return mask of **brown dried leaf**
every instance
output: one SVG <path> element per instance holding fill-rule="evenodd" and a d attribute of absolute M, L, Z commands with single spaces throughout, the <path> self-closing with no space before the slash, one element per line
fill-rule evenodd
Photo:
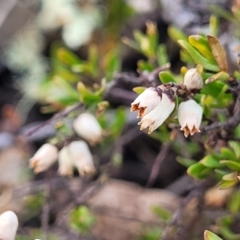
<path fill-rule="evenodd" d="M 211 48 L 212 52 L 213 55 L 221 71 L 223 71 L 227 72 L 228 70 L 228 65 L 227 60 L 226 53 L 224 49 L 220 43 L 219 43 L 218 39 L 213 36 L 208 35 L 207 38 L 207 40 Z"/>

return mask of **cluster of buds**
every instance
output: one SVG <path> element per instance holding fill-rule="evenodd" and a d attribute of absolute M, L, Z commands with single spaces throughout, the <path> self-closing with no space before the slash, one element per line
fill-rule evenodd
<path fill-rule="evenodd" d="M 167 120 L 173 111 L 175 107 L 175 98 L 178 96 L 179 92 L 186 90 L 184 93 L 189 95 L 195 93 L 201 89 L 203 85 L 203 81 L 201 76 L 198 72 L 196 68 L 192 68 L 186 72 L 184 78 L 183 85 L 171 84 L 164 84 L 154 88 L 153 87 L 145 89 L 145 91 L 138 96 L 131 105 L 130 111 L 138 111 L 137 118 L 141 118 L 141 120 L 138 124 L 141 130 L 148 128 L 148 134 L 152 133 L 156 129 L 163 124 L 163 122 Z M 188 96 L 188 100 L 181 102 L 178 108 L 177 113 L 179 123 L 186 137 L 200 131 L 200 127 L 202 116 L 203 111 L 201 106 L 196 102 Z"/>
<path fill-rule="evenodd" d="M 64 146 L 59 152 L 57 147 L 51 144 L 47 143 L 41 146 L 41 147 L 30 160 L 29 166 L 34 169 L 34 172 L 37 173 L 45 171 L 49 169 L 58 159 L 59 167 L 58 171 L 60 175 L 67 176 L 72 176 L 74 167 L 77 169 L 80 175 L 95 173 L 95 168 L 93 162 L 93 157 L 88 146 L 86 142 L 82 140 L 78 141 L 74 141 L 69 144 L 70 145 Z M 88 141 L 92 145 L 93 145 L 101 141 L 102 137 L 102 129 L 100 125 L 94 116 L 88 113 L 83 113 L 76 118 L 73 123 L 73 128 L 78 135 Z"/>
<path fill-rule="evenodd" d="M 0 216 L 0 239 L 5 240 L 14 240 L 15 238 L 18 226 L 18 219 L 15 213 L 11 211 L 4 211 Z"/>

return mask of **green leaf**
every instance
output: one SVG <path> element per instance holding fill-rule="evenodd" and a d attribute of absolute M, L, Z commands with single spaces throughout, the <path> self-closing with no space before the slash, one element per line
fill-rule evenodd
<path fill-rule="evenodd" d="M 192 165 L 188 168 L 187 173 L 194 178 L 200 180 L 204 178 L 206 176 L 204 170 L 206 170 L 206 167 L 202 164 L 198 162 L 199 163 L 196 163 Z"/>
<path fill-rule="evenodd" d="M 138 68 L 141 72 L 145 71 L 150 72 L 154 70 L 154 66 L 150 63 L 146 61 L 142 60 L 140 60 L 137 62 Z"/>
<path fill-rule="evenodd" d="M 208 84 L 212 82 L 217 80 L 226 81 L 230 78 L 230 75 L 226 72 L 221 71 L 221 72 L 218 73 L 213 75 L 207 79 L 205 81 L 206 84 Z"/>
<path fill-rule="evenodd" d="M 229 146 L 233 149 L 234 154 L 239 161 L 240 155 L 240 143 L 236 141 L 230 141 L 228 142 Z"/>
<path fill-rule="evenodd" d="M 221 181 L 218 185 L 218 187 L 222 189 L 229 188 L 235 185 L 235 183 L 236 185 L 238 181 L 234 180 L 228 181 L 223 181 L 225 180 Z"/>
<path fill-rule="evenodd" d="M 216 65 L 217 64 L 212 53 L 211 49 L 207 40 L 206 37 L 205 37 L 201 35 L 192 35 L 188 37 L 188 39 L 189 43 L 194 47 L 205 57 L 214 64 Z"/>
<path fill-rule="evenodd" d="M 171 82 L 176 82 L 172 75 L 171 76 L 170 72 L 164 71 L 162 72 L 160 72 L 159 75 L 160 79 L 163 84 Z"/>
<path fill-rule="evenodd" d="M 58 48 L 56 52 L 57 52 L 57 56 L 60 61 L 66 64 L 71 66 L 72 65 L 81 64 L 82 62 L 82 60 L 76 55 L 72 52 L 63 47 L 59 47 L 61 48 Z"/>
<path fill-rule="evenodd" d="M 183 40 L 187 41 L 187 39 L 188 39 L 186 34 L 177 28 L 172 25 L 168 27 L 168 34 L 170 38 L 176 42 L 179 40 Z"/>
<path fill-rule="evenodd" d="M 205 166 L 211 168 L 217 168 L 221 167 L 221 164 L 218 163 L 220 162 L 213 157 L 214 156 L 208 155 L 204 157 L 200 162 L 201 163 Z"/>
<path fill-rule="evenodd" d="M 170 219 L 172 215 L 171 212 L 170 212 L 166 209 L 162 207 L 158 206 L 154 206 L 153 205 L 152 210 L 160 219 L 162 219 L 166 221 Z"/>
<path fill-rule="evenodd" d="M 139 94 L 143 93 L 146 88 L 147 87 L 136 87 L 132 89 L 134 90 L 133 91 L 137 93 L 138 94 Z"/>
<path fill-rule="evenodd" d="M 182 157 L 178 156 L 176 159 L 180 164 L 186 167 L 190 167 L 192 165 L 196 163 L 196 161 L 195 160 Z"/>
<path fill-rule="evenodd" d="M 207 230 L 205 230 L 204 235 L 204 240 L 223 240 L 223 239 L 219 237 L 215 234 Z"/>
<path fill-rule="evenodd" d="M 220 164 L 227 166 L 229 169 L 237 171 L 240 170 L 240 163 L 235 162 L 235 161 L 226 160 L 222 160 L 221 159 Z"/>
<path fill-rule="evenodd" d="M 238 159 L 232 149 L 231 151 L 229 148 L 224 147 L 222 148 L 221 148 L 220 152 L 221 158 L 227 160 L 231 160 L 238 161 Z"/>
<path fill-rule="evenodd" d="M 100 102 L 102 100 L 101 95 L 96 93 L 92 92 L 88 89 L 86 87 L 82 82 L 79 82 L 77 86 L 77 88 L 80 94 L 80 98 L 83 103 L 87 104 L 91 104 Z"/>
<path fill-rule="evenodd" d="M 167 49 L 165 44 L 160 44 L 157 49 L 157 58 L 158 64 L 159 66 L 163 66 L 163 65 L 168 63 L 170 61 L 167 53 Z"/>
<path fill-rule="evenodd" d="M 212 35 L 217 37 L 219 32 L 219 20 L 217 16 L 213 15 L 211 15 L 210 18 L 209 23 L 210 31 L 212 34 Z"/>
<path fill-rule="evenodd" d="M 214 72 L 218 72 L 220 70 L 218 66 L 212 63 L 198 52 L 198 51 L 187 42 L 182 40 L 178 40 L 178 42 L 183 49 L 188 53 L 196 64 L 200 64 L 205 68 L 203 69 L 209 70 Z"/>

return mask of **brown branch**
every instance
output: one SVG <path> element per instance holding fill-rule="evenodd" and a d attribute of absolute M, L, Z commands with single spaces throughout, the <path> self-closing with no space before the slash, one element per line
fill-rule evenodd
<path fill-rule="evenodd" d="M 177 210 L 174 214 L 172 218 L 168 223 L 161 237 L 161 240 L 182 240 L 191 239 L 191 235 L 195 225 L 198 221 L 200 217 L 204 203 L 204 194 L 209 187 L 213 185 L 212 181 L 206 180 L 199 183 L 198 184 L 183 201 L 179 208 Z"/>
<path fill-rule="evenodd" d="M 38 126 L 32 130 L 26 133 L 25 135 L 28 137 L 29 137 L 33 134 L 35 133 L 43 127 L 47 125 L 52 123 L 52 122 L 57 120 L 58 119 L 68 115 L 70 113 L 78 109 L 79 108 L 83 107 L 83 104 L 82 103 L 78 103 L 74 105 L 67 108 L 60 112 L 56 114 L 51 118 Z"/>
<path fill-rule="evenodd" d="M 157 156 L 154 162 L 153 166 L 151 170 L 150 176 L 146 185 L 146 187 L 151 187 L 154 183 L 156 179 L 159 172 L 161 166 L 163 162 L 170 147 L 170 144 L 162 144 L 161 148 L 158 155 Z"/>

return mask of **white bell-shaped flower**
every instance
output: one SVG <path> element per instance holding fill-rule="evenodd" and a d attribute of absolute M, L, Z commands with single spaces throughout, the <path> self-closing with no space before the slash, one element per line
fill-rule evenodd
<path fill-rule="evenodd" d="M 74 165 L 70 153 L 68 146 L 64 146 L 59 152 L 58 157 L 59 168 L 58 169 L 59 174 L 63 176 L 72 176 L 73 174 L 73 169 Z"/>
<path fill-rule="evenodd" d="M 175 106 L 175 102 L 173 98 L 169 96 L 164 92 L 162 94 L 162 99 L 154 109 L 144 116 L 142 118 L 138 125 L 141 125 L 140 130 L 141 130 L 145 129 L 149 127 L 148 132 L 149 135 L 151 133 L 160 126 L 169 116 L 173 110 Z"/>
<path fill-rule="evenodd" d="M 74 164 L 78 170 L 80 175 L 82 175 L 95 172 L 95 168 L 93 162 L 93 158 L 91 153 L 86 142 L 82 141 L 73 141 L 68 145 L 70 155 Z"/>
<path fill-rule="evenodd" d="M 200 90 L 203 86 L 203 80 L 201 76 L 198 72 L 196 68 L 191 68 L 193 69 L 189 69 L 184 76 L 184 85 L 186 86 L 187 90 L 192 91 Z"/>
<path fill-rule="evenodd" d="M 187 137 L 189 134 L 192 135 L 197 132 L 200 132 L 200 126 L 202 118 L 203 110 L 201 106 L 198 103 L 191 99 L 192 100 L 190 100 L 183 102 L 179 105 L 178 112 L 178 120 L 181 127 L 181 131 L 182 129 L 184 132 L 185 137 Z"/>
<path fill-rule="evenodd" d="M 37 173 L 42 172 L 46 170 L 56 162 L 58 155 L 58 151 L 57 147 L 51 144 L 47 143 L 41 146 L 41 147 L 34 155 L 30 160 L 29 162 L 29 166 L 34 169 L 34 172 Z"/>
<path fill-rule="evenodd" d="M 131 105 L 131 109 L 130 110 L 131 112 L 136 111 L 138 111 L 138 116 L 136 117 L 140 118 L 152 111 L 160 102 L 161 100 L 161 95 L 160 97 L 157 91 L 157 88 L 148 88 L 144 90 L 144 92 L 139 95 L 134 101 Z"/>
<path fill-rule="evenodd" d="M 91 114 L 87 113 L 82 113 L 84 114 L 80 114 L 73 122 L 73 128 L 78 135 L 88 141 L 92 144 L 95 144 L 101 141 L 102 140 L 103 132 L 101 127 L 96 118 Z"/>
<path fill-rule="evenodd" d="M 11 211 L 6 211 L 0 215 L 0 239 L 3 240 L 14 240 L 15 238 L 18 226 L 18 219 L 15 213 Z"/>

